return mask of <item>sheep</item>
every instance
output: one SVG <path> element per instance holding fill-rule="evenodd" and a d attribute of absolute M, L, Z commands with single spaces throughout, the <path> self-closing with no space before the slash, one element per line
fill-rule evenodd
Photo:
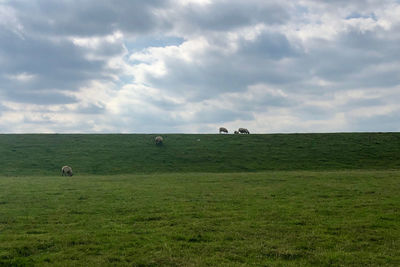
<path fill-rule="evenodd" d="M 240 133 L 246 134 L 250 134 L 248 130 L 249 129 L 243 128 L 239 128 L 238 131 Z"/>
<path fill-rule="evenodd" d="M 63 166 L 62 169 L 62 176 L 71 176 L 73 175 L 72 168 L 69 166 Z"/>
<path fill-rule="evenodd" d="M 228 130 L 224 127 L 220 127 L 219 129 L 219 133 L 223 132 L 224 133 L 228 133 Z"/>
<path fill-rule="evenodd" d="M 157 136 L 156 138 L 155 136 L 155 141 L 156 145 L 162 145 L 163 143 L 163 138 L 161 136 Z"/>

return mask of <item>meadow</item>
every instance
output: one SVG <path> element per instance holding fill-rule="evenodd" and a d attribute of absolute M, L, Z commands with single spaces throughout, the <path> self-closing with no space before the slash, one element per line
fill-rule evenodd
<path fill-rule="evenodd" d="M 163 146 L 158 147 L 153 144 L 153 135 L 0 135 L 0 161 L 2 165 L 0 176 L 0 266 L 55 266 L 252 266 L 400 266 L 400 193 L 399 146 L 400 134 L 390 133 L 353 134 L 256 135 L 168 135 Z M 74 177 L 61 177 L 60 166 L 69 163 L 75 170 Z"/>

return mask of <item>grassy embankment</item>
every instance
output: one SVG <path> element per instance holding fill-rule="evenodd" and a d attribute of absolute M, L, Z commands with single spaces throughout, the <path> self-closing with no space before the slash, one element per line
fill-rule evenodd
<path fill-rule="evenodd" d="M 164 146 L 156 148 L 150 135 L 0 135 L 0 161 L 3 166 L 0 175 L 0 265 L 40 265 L 84 266 L 103 265 L 154 266 L 164 265 L 181 266 L 214 265 L 327 266 L 398 266 L 400 262 L 400 194 L 400 173 L 399 134 L 317 134 L 313 135 L 261 135 L 239 136 L 201 135 L 168 135 Z M 66 162 L 76 169 L 76 176 L 60 178 L 59 168 Z"/>
<path fill-rule="evenodd" d="M 265 135 L 195 135 L 173 134 L 164 135 L 165 143 L 161 148 L 154 145 L 154 135 L 20 135 L 0 135 L 0 175 L 58 175 L 62 166 L 67 164 L 73 167 L 76 174 L 105 174 L 187 172 L 249 172 L 271 170 L 332 170 L 355 169 L 400 169 L 400 134 L 396 133 L 346 133 L 344 134 L 307 134 Z"/>

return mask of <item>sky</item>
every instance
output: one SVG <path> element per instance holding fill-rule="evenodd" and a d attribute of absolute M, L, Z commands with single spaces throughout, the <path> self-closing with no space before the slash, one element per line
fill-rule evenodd
<path fill-rule="evenodd" d="M 225 127 L 231 132 L 243 126 L 253 133 L 264 133 L 400 131 L 400 0 L 302 0 L 296 1 L 284 0 L 80 0 L 0 0 L 0 133 L 217 133 L 220 126 Z"/>

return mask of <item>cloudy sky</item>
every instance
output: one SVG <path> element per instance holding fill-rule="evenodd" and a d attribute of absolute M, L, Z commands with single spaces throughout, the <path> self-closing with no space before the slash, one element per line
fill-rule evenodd
<path fill-rule="evenodd" d="M 39 133 L 43 132 L 76 133 L 153 133 L 158 132 L 213 133 L 222 125 L 232 131 L 240 126 L 256 133 L 299 132 L 396 131 L 400 130 L 400 0 L 338 0 L 334 1 L 310 0 L 115 0 L 111 1 L 99 0 L 0 0 L 0 133 Z"/>

